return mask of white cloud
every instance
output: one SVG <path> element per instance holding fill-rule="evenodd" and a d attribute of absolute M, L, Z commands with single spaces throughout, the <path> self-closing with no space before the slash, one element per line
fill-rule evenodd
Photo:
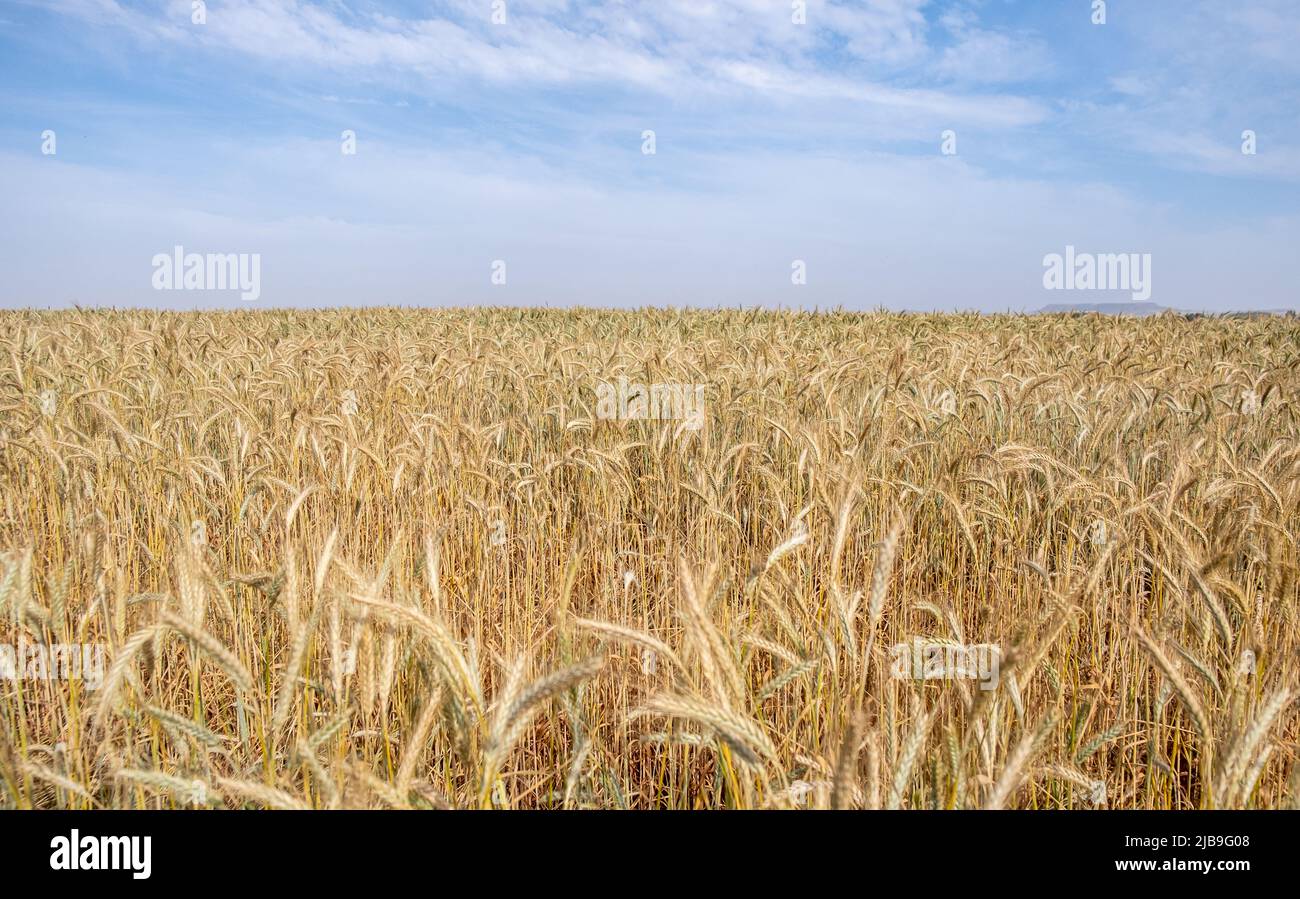
<path fill-rule="evenodd" d="M 1038 122 L 1046 115 L 1040 103 L 1025 98 L 962 92 L 956 84 L 1013 80 L 1010 65 L 986 69 L 972 64 L 972 55 L 988 51 L 1011 55 L 1020 44 L 990 32 L 972 32 L 972 44 L 935 60 L 926 39 L 925 0 L 868 0 L 854 4 L 809 0 L 808 25 L 794 25 L 789 5 L 765 0 L 658 0 L 654 3 L 629 3 L 624 0 L 513 2 L 505 26 L 490 23 L 490 6 L 478 0 L 455 0 L 436 5 L 428 18 L 402 19 L 387 15 L 343 16 L 338 7 L 315 5 L 297 0 L 229 0 L 209 8 L 206 26 L 191 26 L 189 0 L 172 0 L 148 9 L 126 8 L 110 0 L 56 0 L 64 12 L 102 23 L 116 23 L 143 40 L 235 53 L 267 65 L 312 67 L 377 79 L 415 73 L 428 87 L 449 78 L 476 83 L 621 85 L 667 95 L 727 94 L 737 89 L 920 109 L 999 126 Z M 927 61 L 946 86 L 890 86 L 882 78 L 890 68 Z M 819 61 L 828 44 L 842 45 L 874 78 L 828 68 Z"/>
<path fill-rule="evenodd" d="M 1152 252 L 1156 301 L 1187 308 L 1231 308 L 1234 303 L 1281 306 L 1291 301 L 1281 261 L 1300 237 L 1300 218 L 1285 217 L 1244 228 L 1200 228 L 1182 221 L 1178 210 L 1149 206 L 1112 187 L 991 177 L 955 159 L 802 156 L 764 152 L 743 157 L 696 155 L 680 161 L 710 186 L 705 190 L 599 183 L 567 169 L 509 154 L 413 151 L 370 142 L 364 155 L 342 160 L 334 143 L 266 145 L 234 152 L 197 185 L 180 175 L 108 172 L 30 156 L 0 158 L 12 205 L 28 213 L 0 222 L 0 236 L 11 257 L 0 289 L 0 306 L 66 303 L 165 305 L 211 302 L 241 305 L 233 296 L 161 294 L 149 289 L 151 257 L 178 244 L 196 252 L 254 252 L 262 254 L 262 305 L 471 304 L 742 304 L 917 308 L 1033 308 L 1062 298 L 1041 290 L 1042 256 L 1070 245 L 1092 252 Z M 230 202 L 249 170 L 257 172 L 262 192 Z M 792 259 L 806 259 L 810 278 L 806 289 L 789 284 Z M 488 282 L 493 259 L 507 260 L 510 283 L 499 289 Z"/>
<path fill-rule="evenodd" d="M 1122 72 L 1108 78 L 1107 85 L 1121 97 L 1113 102 L 1080 107 L 1075 124 L 1091 137 L 1101 137 L 1109 146 L 1141 153 L 1162 168 L 1228 177 L 1300 183 L 1300 132 L 1294 110 L 1300 101 L 1295 74 L 1300 71 L 1300 58 L 1293 50 L 1300 41 L 1300 5 L 1291 0 L 1254 0 L 1249 4 L 1234 4 L 1213 0 L 1186 0 L 1175 15 L 1157 5 L 1135 5 L 1111 22 L 1130 40 L 1140 40 L 1143 51 L 1135 55 Z M 1250 129 L 1258 134 L 1258 155 L 1242 155 L 1242 132 Z"/>
<path fill-rule="evenodd" d="M 210 4 L 207 26 L 190 26 L 188 0 L 127 6 L 108 0 L 53 0 L 64 13 L 101 26 L 144 59 L 175 61 L 188 79 L 224 78 L 222 98 L 251 102 L 253 115 L 214 137 L 211 122 L 180 116 L 162 141 L 140 142 L 158 111 L 140 96 L 24 98 L 19 111 L 88 122 L 91 138 L 60 135 L 59 158 L 0 158 L 0 185 L 18 214 L 0 222 L 0 240 L 13 260 L 0 289 L 0 303 L 174 303 L 148 289 L 148 259 L 178 243 L 202 251 L 263 253 L 263 304 L 738 303 L 1003 309 L 1042 306 L 1040 258 L 1069 244 L 1094 252 L 1151 252 L 1155 258 L 1156 300 L 1179 306 L 1285 305 L 1294 286 L 1278 266 L 1300 234 L 1295 216 L 1208 226 L 1216 208 L 1189 194 L 1168 207 L 1142 202 L 1143 192 L 1078 181 L 1080 172 L 1145 157 L 1159 168 L 1300 180 L 1285 92 L 1235 94 L 1230 60 L 1251 69 L 1241 81 L 1255 87 L 1272 50 L 1269 28 L 1287 35 L 1287 9 L 1261 0 L 1270 16 L 1237 18 L 1196 5 L 1188 22 L 1220 24 L 1214 47 L 1135 8 L 1100 39 L 1166 42 L 1094 72 L 1096 85 L 1075 81 L 1079 95 L 1052 99 L 1018 82 L 1069 70 L 1030 32 L 991 28 L 968 3 L 939 16 L 926 0 L 809 1 L 807 26 L 792 25 L 787 3 L 768 0 L 511 0 L 509 26 L 492 27 L 484 0 L 441 0 L 409 20 L 338 2 L 235 0 Z M 357 128 L 363 150 L 345 160 L 333 140 L 341 127 Z M 498 257 L 509 261 L 510 287 L 498 292 L 487 281 L 487 264 Z M 642 128 L 658 128 L 660 153 L 651 160 L 637 152 Z M 1241 157 L 1239 135 L 1246 126 L 1260 130 L 1260 156 Z M 939 156 L 939 131 L 958 128 L 962 156 Z M 448 107 L 434 140 L 408 122 Z M 789 285 L 789 261 L 799 257 L 810 264 L 807 290 Z M 98 166 L 72 165 L 93 147 Z M 283 127 L 258 127 L 283 112 Z"/>
<path fill-rule="evenodd" d="M 942 77 L 967 84 L 994 83 L 1024 83 L 1040 78 L 1052 69 L 1051 55 L 1042 40 L 972 28 L 960 30 L 956 42 L 942 51 L 936 66 L 937 73 Z"/>

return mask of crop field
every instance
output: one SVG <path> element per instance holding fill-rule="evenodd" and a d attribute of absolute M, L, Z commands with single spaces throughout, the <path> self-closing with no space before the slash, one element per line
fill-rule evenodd
<path fill-rule="evenodd" d="M 1300 329 L 1295 318 L 942 315 L 501 309 L 171 313 L 140 311 L 0 311 L 0 808 L 1288 808 L 1300 801 L 1297 706 L 1300 592 Z"/>

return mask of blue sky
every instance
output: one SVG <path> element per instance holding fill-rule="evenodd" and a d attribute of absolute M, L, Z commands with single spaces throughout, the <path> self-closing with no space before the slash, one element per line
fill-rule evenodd
<path fill-rule="evenodd" d="M 0 186 L 7 213 L 0 222 L 0 306 L 247 306 L 230 291 L 154 291 L 152 258 L 179 245 L 194 253 L 259 253 L 262 305 L 707 305 L 1014 310 L 1054 303 L 1127 301 L 1125 292 L 1061 293 L 1043 289 L 1043 257 L 1073 245 L 1081 252 L 1152 254 L 1152 301 L 1190 310 L 1297 306 L 1300 232 L 1300 5 L 1291 0 L 1109 0 L 1104 25 L 1093 24 L 1093 0 L 808 0 L 802 25 L 788 0 L 505 0 L 505 23 L 493 23 L 494 0 L 210 0 L 198 25 L 189 0 L 0 0 Z M 956 132 L 956 156 L 941 153 L 941 134 Z M 1241 153 L 1244 130 L 1257 133 L 1257 154 Z M 356 132 L 356 155 L 341 153 L 343 131 Z M 505 260 L 506 284 L 491 283 L 493 261 Z M 807 284 L 792 284 L 793 260 L 805 262 Z M 655 154 L 643 154 L 643 131 L 655 131 Z M 44 131 L 56 133 L 56 153 L 42 153 Z"/>

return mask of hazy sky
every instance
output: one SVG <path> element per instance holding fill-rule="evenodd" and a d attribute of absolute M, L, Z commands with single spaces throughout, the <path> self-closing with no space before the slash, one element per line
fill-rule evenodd
<path fill-rule="evenodd" d="M 787 0 L 209 0 L 202 24 L 191 0 L 0 0 L 0 306 L 125 305 L 157 307 L 323 305 L 711 305 L 1010 310 L 1055 303 L 1129 300 L 1128 292 L 1046 291 L 1043 257 L 1059 252 L 1151 254 L 1151 300 L 1185 309 L 1294 307 L 1300 291 L 1300 6 L 1296 0 L 1109 0 L 1100 25 L 1091 0 L 807 0 L 804 13 Z M 155 291 L 153 258 L 181 245 L 186 252 L 260 254 L 260 297 L 247 303 L 232 291 Z M 492 283 L 493 261 L 505 261 L 505 284 Z M 806 266 L 806 284 L 791 283 L 795 259 Z M 1245 130 L 1256 133 L 1256 153 L 1242 153 Z M 954 132 L 956 155 L 944 154 L 943 132 Z M 343 131 L 355 132 L 355 154 L 344 153 Z"/>

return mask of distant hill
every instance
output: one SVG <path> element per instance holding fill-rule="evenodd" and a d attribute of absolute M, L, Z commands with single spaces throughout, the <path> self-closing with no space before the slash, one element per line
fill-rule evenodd
<path fill-rule="evenodd" d="M 1168 312 L 1196 317 L 1207 315 L 1237 318 L 1259 318 L 1277 316 L 1295 315 L 1296 311 L 1288 309 L 1273 309 L 1251 310 L 1205 313 L 1189 312 L 1148 302 L 1101 302 L 1099 303 L 1069 303 L 1049 304 L 1038 309 L 1034 314 L 1098 313 L 1108 315 L 1129 315 L 1142 317 Z"/>
<path fill-rule="evenodd" d="M 1100 314 L 1146 316 L 1158 314 L 1165 311 L 1177 311 L 1149 302 L 1101 302 L 1097 303 L 1063 303 L 1046 305 L 1037 310 L 1037 314 L 1070 313 L 1082 313 L 1095 312 Z"/>
<path fill-rule="evenodd" d="M 1252 310 L 1237 312 L 1231 312 L 1221 313 L 1225 317 L 1233 317 L 1254 318 L 1274 316 L 1281 316 L 1296 315 L 1295 310 L 1287 309 L 1267 309 L 1265 310 Z"/>

